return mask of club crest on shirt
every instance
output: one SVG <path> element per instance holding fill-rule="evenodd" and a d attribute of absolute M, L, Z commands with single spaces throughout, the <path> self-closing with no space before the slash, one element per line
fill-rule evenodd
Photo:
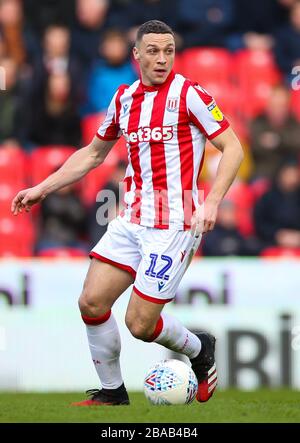
<path fill-rule="evenodd" d="M 167 111 L 172 112 L 176 112 L 178 110 L 179 104 L 179 97 L 169 97 L 167 100 L 167 102 L 166 107 Z"/>
<path fill-rule="evenodd" d="M 208 109 L 211 113 L 214 118 L 217 122 L 221 122 L 223 119 L 223 115 L 221 111 L 218 107 L 215 101 L 213 101 L 208 107 Z"/>

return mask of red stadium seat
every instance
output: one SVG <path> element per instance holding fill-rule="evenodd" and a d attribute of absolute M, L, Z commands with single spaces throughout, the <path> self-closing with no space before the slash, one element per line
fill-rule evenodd
<path fill-rule="evenodd" d="M 96 114 L 92 114 L 85 117 L 81 120 L 83 141 L 84 145 L 88 145 L 92 140 L 95 135 L 101 124 L 105 118 L 106 113 L 98 113 Z M 121 159 L 127 159 L 127 153 L 126 142 L 124 138 L 125 137 L 121 137 L 114 146 L 114 151 L 116 151 Z"/>
<path fill-rule="evenodd" d="M 254 229 L 253 222 L 252 213 L 254 201 L 254 196 L 251 187 L 247 183 L 243 182 L 236 182 L 231 187 L 226 195 L 226 199 L 230 200 L 235 204 L 237 212 L 238 228 L 242 235 L 248 236 L 254 233 Z"/>
<path fill-rule="evenodd" d="M 282 77 L 274 59 L 273 53 L 271 51 L 261 50 L 249 50 L 245 49 L 238 52 L 234 57 L 234 71 L 239 85 L 246 86 L 258 83 L 267 83 L 271 85 L 276 85 L 280 81 Z"/>
<path fill-rule="evenodd" d="M 79 257 L 83 257 L 87 258 L 88 254 L 87 252 L 79 248 L 63 247 L 57 247 L 55 248 L 51 248 L 45 249 L 41 251 L 37 254 L 38 257 L 51 258 L 62 258 Z"/>
<path fill-rule="evenodd" d="M 116 168 L 118 161 L 118 156 L 114 148 L 109 154 L 104 163 L 93 170 L 83 179 L 82 183 L 82 187 L 81 196 L 84 203 L 88 206 L 92 205 L 96 200 L 97 193 L 99 192 L 110 179 Z"/>
<path fill-rule="evenodd" d="M 20 149 L 16 149 L 0 148 L 0 183 L 10 183 L 14 184 L 18 187 L 23 185 L 26 181 L 26 167 L 28 163 L 28 159 L 26 154 Z"/>
<path fill-rule="evenodd" d="M 0 216 L 0 257 L 27 257 L 32 256 L 33 252 L 34 238 L 34 231 L 32 222 L 30 216 L 27 214 L 22 214 L 21 216 L 15 217 L 11 215 L 7 216 Z"/>
<path fill-rule="evenodd" d="M 26 187 L 25 183 L 20 182 L 11 183 L 8 179 L 7 182 L 0 182 L 0 256 L 5 257 L 31 256 L 33 251 L 34 231 L 31 216 L 25 213 L 21 214 L 17 217 L 13 216 L 10 209 L 12 200 L 19 190 Z"/>
<path fill-rule="evenodd" d="M 288 258 L 292 257 L 296 258 L 300 258 L 300 248 L 288 248 L 277 246 L 273 246 L 275 247 L 270 247 L 265 249 L 261 252 L 260 256 L 264 258 L 275 258 L 273 257 L 282 258 Z"/>
<path fill-rule="evenodd" d="M 73 146 L 53 145 L 50 146 L 46 146 L 40 147 L 34 150 L 31 155 L 31 172 L 32 184 L 34 185 L 40 182 L 45 179 L 48 175 L 52 173 L 62 165 L 76 150 Z"/>
<path fill-rule="evenodd" d="M 10 210 L 12 201 L 15 196 L 20 190 L 25 188 L 25 184 L 24 183 L 20 183 L 20 185 L 13 183 L 1 183 L 0 181 L 0 217 L 6 216 L 10 216 L 11 215 L 11 211 Z"/>
<path fill-rule="evenodd" d="M 229 51 L 221 48 L 197 47 L 195 48 L 186 49 L 182 54 L 183 73 L 186 77 L 199 82 L 202 86 L 206 87 L 206 84 L 210 82 L 225 83 L 229 82 L 231 75 L 231 63 L 232 57 Z"/>
<path fill-rule="evenodd" d="M 264 110 L 266 104 L 270 93 L 271 93 L 272 87 L 279 83 L 282 77 L 280 72 L 275 62 L 273 54 L 271 51 L 259 50 L 249 50 L 245 49 L 238 52 L 234 57 L 234 73 L 236 78 L 237 84 L 240 89 L 241 95 L 241 113 L 248 118 L 254 117 Z"/>
<path fill-rule="evenodd" d="M 264 111 L 268 102 L 270 96 L 272 92 L 273 86 L 269 83 L 265 81 L 259 81 L 256 83 L 254 83 L 246 87 L 242 87 L 240 93 L 240 112 L 246 119 L 250 119 L 254 118 Z"/>
<path fill-rule="evenodd" d="M 97 113 L 88 115 L 82 118 L 81 123 L 82 134 L 83 142 L 84 145 L 88 145 L 92 140 L 96 133 L 99 127 L 105 118 L 106 113 L 101 112 L 103 113 Z"/>

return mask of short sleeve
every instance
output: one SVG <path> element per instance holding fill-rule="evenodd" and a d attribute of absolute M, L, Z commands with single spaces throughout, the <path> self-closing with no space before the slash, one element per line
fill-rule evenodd
<path fill-rule="evenodd" d="M 122 130 L 121 132 L 119 124 L 120 108 L 121 104 L 120 103 L 120 98 L 124 91 L 127 87 L 127 85 L 123 85 L 118 88 L 111 101 L 107 111 L 106 116 L 103 122 L 98 130 L 96 134 L 97 137 L 103 140 L 109 141 L 118 139 L 122 134 Z"/>
<path fill-rule="evenodd" d="M 193 84 L 188 88 L 186 100 L 187 111 L 191 122 L 197 126 L 200 130 L 208 139 L 212 139 L 229 127 L 229 123 L 225 117 L 212 96 L 203 88 L 197 84 Z"/>

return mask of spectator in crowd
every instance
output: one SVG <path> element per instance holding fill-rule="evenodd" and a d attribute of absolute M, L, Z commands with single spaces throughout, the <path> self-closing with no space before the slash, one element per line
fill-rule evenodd
<path fill-rule="evenodd" d="M 264 0 L 263 6 L 261 0 L 233 0 L 234 19 L 233 21 L 234 25 L 231 30 L 231 32 L 227 39 L 227 45 L 230 50 L 236 50 L 245 48 L 252 49 L 268 50 L 272 48 L 273 42 L 272 34 L 276 28 L 288 20 L 288 6 L 281 1 L 271 0 Z"/>
<path fill-rule="evenodd" d="M 135 43 L 137 29 L 141 24 L 145 22 L 154 18 L 154 17 L 159 20 L 166 21 L 171 27 L 175 29 L 177 28 L 178 14 L 178 8 L 177 6 L 178 0 L 172 0 L 172 6 L 170 7 L 170 0 L 132 0 L 126 10 L 124 8 L 123 23 L 126 23 L 126 27 L 129 31 L 128 33 L 131 44 Z M 178 43 L 177 48 L 178 50 Z"/>
<path fill-rule="evenodd" d="M 57 247 L 63 247 L 78 248 L 87 251 L 87 242 L 85 241 L 86 231 L 86 211 L 73 185 L 69 185 L 50 195 L 41 203 L 40 230 L 38 241 L 36 247 L 36 252 L 39 253 L 46 249 Z"/>
<path fill-rule="evenodd" d="M 37 36 L 41 39 L 46 28 L 53 23 L 63 23 L 65 26 L 70 27 L 74 25 L 75 19 L 75 0 L 65 0 L 61 1 L 57 0 L 44 0 L 40 1 L 32 0 L 22 0 L 24 7 L 24 13 L 26 21 Z"/>
<path fill-rule="evenodd" d="M 300 1 L 298 0 L 292 5 L 290 12 L 290 18 L 289 23 L 280 29 L 275 33 L 276 37 L 275 53 L 277 62 L 280 68 L 285 75 L 288 81 L 290 80 L 292 68 L 300 65 Z"/>
<path fill-rule="evenodd" d="M 11 58 L 5 57 L 0 62 L 2 68 L 5 73 L 5 85 L 6 89 L 3 91 L 0 90 L 0 144 L 2 145 L 19 146 L 23 138 L 23 133 L 25 120 L 23 119 L 24 103 L 25 98 L 22 89 L 21 82 L 18 77 L 18 70 L 16 62 Z"/>
<path fill-rule="evenodd" d="M 95 245 L 105 233 L 107 228 L 107 224 L 114 217 L 119 214 L 119 209 L 122 205 L 123 195 L 123 182 L 127 165 L 122 159 L 118 164 L 114 173 L 110 179 L 103 188 L 105 194 L 98 195 L 97 201 L 90 209 L 89 213 L 88 230 L 90 234 L 91 248 Z M 109 194 L 106 194 L 107 190 L 111 192 L 116 196 L 113 200 L 109 200 L 105 197 Z M 99 218 L 101 214 L 107 219 L 107 223 L 99 223 Z"/>
<path fill-rule="evenodd" d="M 32 110 L 31 126 L 29 132 L 29 138 L 32 143 L 40 145 L 60 144 L 71 145 L 78 147 L 81 141 L 81 134 L 80 119 L 71 91 L 71 81 L 68 73 L 56 73 L 49 76 L 46 87 L 42 92 L 42 96 L 37 96 L 33 105 Z"/>
<path fill-rule="evenodd" d="M 121 83 L 128 84 L 132 84 L 137 78 L 137 74 L 129 57 L 128 42 L 126 36 L 122 31 L 113 29 L 106 32 L 101 40 L 99 48 L 99 54 L 100 58 L 95 62 L 88 80 L 87 101 L 85 108 L 85 113 L 104 112 L 108 107 L 112 97 L 115 91 Z"/>
<path fill-rule="evenodd" d="M 264 243 L 266 247 L 271 246 L 279 246 L 291 248 L 296 247 L 300 247 L 300 175 L 299 164 L 295 161 L 289 161 L 281 166 L 271 189 L 264 194 L 257 202 L 254 209 L 254 220 L 257 234 Z"/>
<path fill-rule="evenodd" d="M 76 0 L 76 13 L 77 23 L 74 28 L 72 38 L 73 50 L 79 57 L 82 64 L 88 69 L 89 69 L 92 63 L 97 57 L 98 53 L 99 39 L 104 31 L 107 29 L 108 25 L 107 17 L 110 3 L 109 0 Z"/>
<path fill-rule="evenodd" d="M 221 47 L 225 45 L 225 38 L 232 25 L 233 13 L 233 0 L 201 0 L 200 2 L 197 0 L 178 0 L 178 25 L 177 29 L 182 37 L 184 47 L 201 46 L 219 46 Z"/>
<path fill-rule="evenodd" d="M 31 31 L 24 23 L 23 8 L 22 2 L 19 0 L 1 0 L 0 5 L 0 31 L 2 34 L 5 45 L 6 56 L 13 58 L 18 67 L 22 66 L 25 62 L 31 63 L 37 54 L 38 52 L 38 44 Z"/>
<path fill-rule="evenodd" d="M 202 250 L 203 256 L 235 256 L 252 255 L 257 254 L 259 249 L 256 241 L 253 242 L 253 239 L 245 239 L 238 230 L 237 215 L 235 204 L 226 198 L 220 205 L 216 224 L 213 231 L 205 235 L 203 241 Z"/>
<path fill-rule="evenodd" d="M 109 28 L 117 28 L 123 30 L 125 33 L 130 28 L 132 21 L 132 14 L 136 12 L 132 10 L 135 0 L 109 0 L 109 7 L 107 15 L 107 21 L 109 24 Z M 143 1 L 138 2 L 139 6 Z M 151 0 L 155 2 L 158 0 Z"/>
<path fill-rule="evenodd" d="M 251 147 L 254 163 L 253 178 L 273 178 L 279 166 L 284 160 L 290 156 L 299 156 L 300 152 L 300 125 L 290 113 L 290 92 L 283 86 L 278 86 L 271 92 L 265 113 L 254 119 L 251 124 L 250 129 Z"/>
<path fill-rule="evenodd" d="M 36 89 L 43 86 L 48 75 L 58 73 L 67 73 L 70 75 L 72 87 L 72 94 L 79 98 L 83 95 L 82 86 L 82 76 L 81 67 L 78 59 L 74 55 L 70 53 L 70 31 L 66 26 L 58 24 L 51 24 L 45 30 L 43 40 L 43 51 L 35 65 L 34 81 Z"/>

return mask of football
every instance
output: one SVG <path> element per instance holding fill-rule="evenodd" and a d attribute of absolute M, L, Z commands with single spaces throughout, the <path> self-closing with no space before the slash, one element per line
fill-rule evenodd
<path fill-rule="evenodd" d="M 167 359 L 158 362 L 148 370 L 144 382 L 144 392 L 147 399 L 154 405 L 172 405 L 187 404 L 192 402 L 196 395 L 198 387 L 198 382 L 194 372 L 186 363 L 175 359 Z"/>

